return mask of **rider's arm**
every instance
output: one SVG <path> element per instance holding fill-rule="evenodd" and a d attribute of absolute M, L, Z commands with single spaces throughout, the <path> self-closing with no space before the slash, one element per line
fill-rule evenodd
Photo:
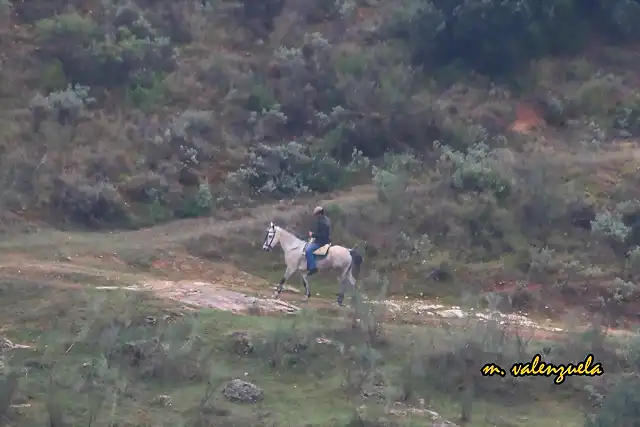
<path fill-rule="evenodd" d="M 315 222 L 315 224 L 314 228 L 311 233 L 311 237 L 315 239 L 318 239 L 319 235 L 320 237 L 322 233 L 322 222 L 319 217 Z"/>
<path fill-rule="evenodd" d="M 330 230 L 325 218 L 319 218 L 316 225 L 316 229 L 313 234 L 313 236 L 316 240 L 323 241 L 328 241 L 329 239 Z"/>

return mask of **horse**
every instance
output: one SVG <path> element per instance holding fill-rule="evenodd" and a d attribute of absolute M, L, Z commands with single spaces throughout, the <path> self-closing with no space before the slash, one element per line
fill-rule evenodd
<path fill-rule="evenodd" d="M 340 290 L 336 304 L 342 306 L 346 289 L 347 281 L 354 289 L 363 259 L 363 256 L 357 253 L 354 248 L 350 249 L 341 246 L 328 244 L 314 251 L 317 261 L 317 269 L 340 270 L 339 280 Z M 269 251 L 280 244 L 284 253 L 286 269 L 273 296 L 274 300 L 278 298 L 283 289 L 285 283 L 298 269 L 306 272 L 307 268 L 304 250 L 308 242 L 300 238 L 271 222 L 267 230 L 262 250 Z M 308 300 L 311 296 L 307 274 L 301 273 L 302 279 L 305 289 L 304 301 Z"/>

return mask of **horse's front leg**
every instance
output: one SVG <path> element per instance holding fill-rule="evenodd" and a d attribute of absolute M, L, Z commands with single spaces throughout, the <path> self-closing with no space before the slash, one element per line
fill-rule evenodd
<path fill-rule="evenodd" d="M 288 267 L 287 268 L 281 280 L 280 281 L 276 291 L 273 296 L 274 299 L 277 299 L 282 291 L 285 283 L 293 274 L 296 270 Z"/>

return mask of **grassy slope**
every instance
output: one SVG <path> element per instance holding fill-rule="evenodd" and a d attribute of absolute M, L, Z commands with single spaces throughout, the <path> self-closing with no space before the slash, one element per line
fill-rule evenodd
<path fill-rule="evenodd" d="M 160 319 L 167 312 L 176 314 L 165 304 L 149 298 L 142 302 L 123 294 L 109 293 L 97 312 L 90 308 L 99 296 L 88 289 L 65 289 L 37 282 L 4 280 L 1 284 L 2 302 L 1 319 L 6 335 L 16 342 L 33 345 L 35 349 L 15 350 L 10 363 L 17 368 L 24 365 L 32 367 L 20 377 L 19 394 L 26 398 L 31 407 L 19 409 L 22 415 L 13 417 L 21 425 L 41 425 L 47 418 L 46 406 L 51 371 L 55 371 L 58 384 L 53 387 L 55 400 L 63 408 L 68 425 L 86 425 L 91 391 L 79 394 L 76 387 L 81 378 L 82 363 L 99 361 L 99 353 L 89 344 L 95 336 L 77 337 L 73 346 L 74 329 L 103 323 L 117 316 L 123 322 L 129 317 L 136 326 L 148 315 Z M 267 317 L 238 316 L 216 311 L 203 311 L 198 314 L 198 334 L 211 348 L 209 367 L 200 367 L 205 378 L 210 375 L 213 384 L 221 384 L 226 379 L 237 377 L 253 381 L 265 390 L 265 400 L 258 404 L 245 406 L 227 403 L 217 388 L 208 404 L 209 412 L 219 414 L 211 419 L 212 425 L 253 425 L 260 420 L 266 425 L 309 426 L 345 425 L 363 400 L 347 396 L 342 387 L 345 363 L 334 349 L 326 345 L 316 345 L 303 356 L 303 367 L 271 369 L 266 362 L 263 355 L 241 357 L 230 351 L 228 332 L 238 330 L 249 331 L 255 336 L 272 333 L 275 328 L 290 329 L 292 320 Z M 106 387 L 104 407 L 95 425 L 150 426 L 178 426 L 197 405 L 204 392 L 206 380 L 186 381 L 175 378 L 163 382 L 158 379 L 141 380 L 133 369 L 122 371 L 127 379 L 126 392 L 119 398 L 115 412 L 111 412 L 110 404 L 113 397 Z M 507 402 L 475 400 L 473 426 L 506 425 L 527 427 L 552 425 L 556 422 L 566 426 L 581 426 L 581 415 L 575 405 L 552 396 L 541 396 L 535 405 L 517 405 L 507 408 Z M 442 344 L 442 332 L 425 330 L 417 332 L 409 327 L 392 326 L 391 342 L 381 348 L 384 359 L 381 371 L 394 383 L 402 366 L 405 345 L 413 339 L 434 339 Z M 455 395 L 432 391 L 425 395 L 430 407 L 452 419 L 459 413 Z M 328 335 L 340 330 L 330 319 L 313 317 Z M 366 403 L 368 415 L 382 414 L 384 405 L 370 398 Z M 172 406 L 164 408 L 149 404 L 159 394 L 171 396 Z M 408 425 L 424 425 L 425 420 L 418 417 L 400 417 Z M 37 368 L 35 360 L 42 361 L 53 368 Z M 145 326 L 148 332 L 153 334 L 153 327 Z M 310 325 L 301 318 L 303 328 Z M 190 322 L 188 317 L 177 322 Z"/>

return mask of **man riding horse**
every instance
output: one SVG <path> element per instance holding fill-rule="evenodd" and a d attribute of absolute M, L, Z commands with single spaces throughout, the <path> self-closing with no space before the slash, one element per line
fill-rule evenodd
<path fill-rule="evenodd" d="M 305 289 L 305 300 L 308 300 L 311 295 L 307 276 L 315 273 L 319 269 L 340 270 L 339 279 L 340 290 L 336 303 L 342 307 L 346 289 L 348 285 L 355 289 L 356 279 L 363 261 L 363 256 L 357 253 L 354 247 L 350 249 L 340 245 L 331 245 L 331 222 L 324 213 L 324 209 L 320 205 L 314 209 L 313 213 L 316 220 L 315 229 L 308 234 L 313 239 L 309 243 L 271 222 L 267 228 L 262 248 L 266 251 L 271 251 L 274 247 L 279 246 L 283 249 L 286 268 L 274 294 L 273 298 L 277 298 L 283 290 L 284 283 L 297 271 L 303 271 L 302 278 Z M 321 260 L 317 261 L 314 252 L 320 252 Z"/>
<path fill-rule="evenodd" d="M 314 275 L 317 271 L 316 260 L 314 253 L 316 250 L 326 245 L 331 243 L 331 221 L 325 214 L 324 208 L 322 206 L 318 206 L 313 210 L 313 214 L 316 220 L 314 231 L 310 231 L 308 236 L 314 239 L 307 244 L 305 251 L 305 255 L 307 263 L 308 276 Z"/>

